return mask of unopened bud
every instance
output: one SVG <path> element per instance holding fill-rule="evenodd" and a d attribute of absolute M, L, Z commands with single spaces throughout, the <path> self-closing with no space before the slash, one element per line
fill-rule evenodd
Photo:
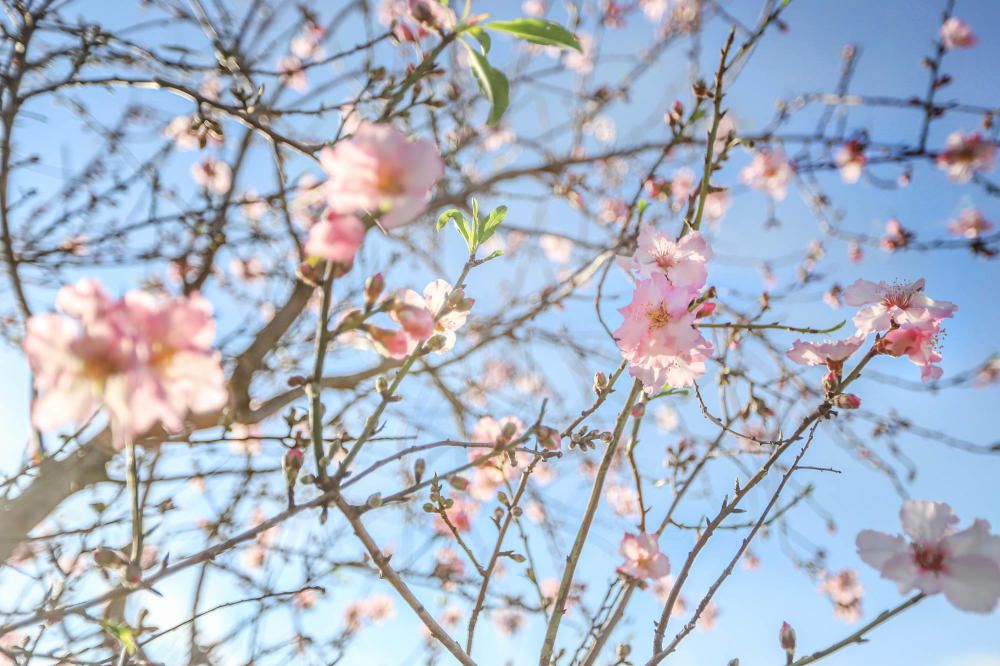
<path fill-rule="evenodd" d="M 92 556 L 96 565 L 103 568 L 116 568 L 127 564 L 127 559 L 123 553 L 107 548 L 102 547 L 97 549 L 92 552 Z"/>
<path fill-rule="evenodd" d="M 364 290 L 365 305 L 366 309 L 371 309 L 383 291 L 385 284 L 384 278 L 380 272 L 366 279 Z"/>
<path fill-rule="evenodd" d="M 621 660 L 627 659 L 631 654 L 632 649 L 630 644 L 625 643 L 621 643 L 616 646 L 616 657 Z"/>
<path fill-rule="evenodd" d="M 831 393 L 839 384 L 839 379 L 834 371 L 830 371 L 824 376 L 823 383 L 823 388 L 826 393 Z"/>
<path fill-rule="evenodd" d="M 445 335 L 436 334 L 427 340 L 424 346 L 425 351 L 430 352 L 435 352 L 444 349 L 447 341 Z"/>
<path fill-rule="evenodd" d="M 376 380 L 375 388 L 377 393 L 381 394 L 385 394 L 388 390 L 389 386 L 387 378 L 384 376 L 379 376 Z"/>
<path fill-rule="evenodd" d="M 630 414 L 635 419 L 641 419 L 645 415 L 646 409 L 645 403 L 640 402 L 632 407 Z"/>
<path fill-rule="evenodd" d="M 282 458 L 282 468 L 286 478 L 287 485 L 290 487 L 294 485 L 304 461 L 304 453 L 301 449 L 294 447 L 286 451 Z"/>
<path fill-rule="evenodd" d="M 539 426 L 537 433 L 537 439 L 542 448 L 556 451 L 561 450 L 562 440 L 560 433 L 556 429 L 546 426 Z"/>
<path fill-rule="evenodd" d="M 511 422 L 507 422 L 503 427 L 501 431 L 500 437 L 500 441 L 504 442 L 508 442 L 513 439 L 516 435 L 517 431 L 517 426 Z"/>
<path fill-rule="evenodd" d="M 413 471 L 415 482 L 420 483 L 423 477 L 426 467 L 426 461 L 422 458 L 418 458 L 414 464 L 414 471 Z"/>
<path fill-rule="evenodd" d="M 381 493 L 377 493 L 379 492 L 373 494 L 367 499 L 366 504 L 369 508 L 377 508 L 382 506 L 383 502 Z"/>
<path fill-rule="evenodd" d="M 469 482 L 464 477 L 453 475 L 448 477 L 448 481 L 450 486 L 455 489 L 464 491 L 468 488 Z"/>
<path fill-rule="evenodd" d="M 860 407 L 861 401 L 857 395 L 853 394 L 840 394 L 833 397 L 831 401 L 834 406 L 843 409 L 856 409 Z"/>
<path fill-rule="evenodd" d="M 604 372 L 599 371 L 594 375 L 593 389 L 596 394 L 600 395 L 608 388 L 608 379 Z"/>
<path fill-rule="evenodd" d="M 123 581 L 127 587 L 136 587 L 140 584 L 142 577 L 142 573 L 140 565 L 137 563 L 130 563 L 126 566 Z"/>
<path fill-rule="evenodd" d="M 780 645 L 789 656 L 794 655 L 796 647 L 796 637 L 794 629 L 787 622 L 783 622 L 779 634 Z"/>

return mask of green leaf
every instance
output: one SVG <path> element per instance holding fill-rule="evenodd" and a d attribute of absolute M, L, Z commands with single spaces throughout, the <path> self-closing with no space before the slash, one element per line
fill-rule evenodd
<path fill-rule="evenodd" d="M 484 55 L 480 53 L 465 41 L 461 40 L 470 54 L 469 62 L 470 68 L 482 91 L 492 106 L 487 121 L 488 126 L 496 125 L 509 105 L 509 82 L 504 74 L 491 66 Z"/>
<path fill-rule="evenodd" d="M 484 55 L 488 54 L 491 48 L 491 39 L 488 33 L 487 33 L 481 28 L 477 26 L 467 30 L 468 33 L 478 41 L 481 47 L 481 50 Z"/>
<path fill-rule="evenodd" d="M 479 243 L 485 243 L 492 236 L 507 214 L 507 206 L 500 206 L 491 212 L 483 223 L 479 235 Z"/>
<path fill-rule="evenodd" d="M 131 656 L 136 653 L 137 645 L 133 629 L 125 624 L 119 624 L 103 620 L 99 623 L 105 631 L 121 643 L 121 644 Z"/>
<path fill-rule="evenodd" d="M 573 33 L 557 23 L 545 20 L 530 18 L 522 18 L 509 21 L 497 21 L 485 24 L 484 28 L 508 33 L 532 43 L 574 50 L 582 53 L 582 48 L 578 38 Z"/>
<path fill-rule="evenodd" d="M 455 209 L 449 209 L 440 215 L 436 227 L 439 232 L 449 221 L 455 218 L 463 218 L 461 212 Z"/>

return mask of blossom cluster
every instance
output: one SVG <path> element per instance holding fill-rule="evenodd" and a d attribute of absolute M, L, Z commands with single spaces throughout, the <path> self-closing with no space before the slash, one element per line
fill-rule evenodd
<path fill-rule="evenodd" d="M 942 359 L 938 346 L 943 320 L 951 317 L 958 308 L 951 302 L 934 300 L 924 294 L 924 279 L 906 284 L 875 283 L 860 279 L 842 291 L 843 301 L 849 305 L 862 307 L 853 318 L 857 331 L 847 339 L 819 343 L 796 341 L 786 355 L 793 361 L 805 365 L 826 365 L 832 374 L 828 379 L 835 385 L 839 380 L 844 361 L 857 351 L 869 334 L 878 333 L 877 352 L 897 357 L 906 356 L 921 369 L 921 377 L 924 382 L 939 379 L 943 372 L 938 364 Z"/>
<path fill-rule="evenodd" d="M 198 294 L 175 298 L 160 298 L 144 291 L 131 291 L 114 301 L 96 280 L 86 279 L 60 290 L 55 304 L 60 312 L 35 315 L 28 320 L 24 346 L 33 373 L 37 395 L 31 416 L 35 427 L 45 430 L 71 423 L 78 426 L 87 422 L 101 408 L 107 410 L 118 447 L 158 425 L 171 432 L 181 431 L 188 412 L 205 413 L 223 408 L 228 397 L 219 354 L 212 349 L 216 331 L 210 303 Z"/>
<path fill-rule="evenodd" d="M 652 393 L 667 385 L 675 387 L 688 386 L 705 371 L 705 362 L 713 352 L 712 343 L 706 340 L 695 326 L 695 320 L 712 312 L 713 304 L 706 302 L 701 293 L 707 279 L 706 263 L 711 257 L 711 250 L 703 237 L 696 231 L 678 239 L 649 227 L 643 227 L 638 238 L 638 246 L 633 256 L 619 258 L 620 265 L 639 276 L 630 304 L 618 310 L 624 317 L 624 321 L 614 334 L 623 358 L 628 361 L 630 374 L 641 380 L 646 392 Z"/>

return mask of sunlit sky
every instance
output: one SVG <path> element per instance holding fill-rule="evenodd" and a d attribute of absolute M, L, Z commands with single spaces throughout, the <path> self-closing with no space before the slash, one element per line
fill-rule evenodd
<path fill-rule="evenodd" d="M 776 98 L 834 88 L 845 43 L 859 44 L 862 54 L 851 92 L 909 97 L 924 91 L 927 75 L 919 60 L 930 51 L 939 24 L 942 1 L 794 0 L 785 17 L 790 30 L 767 36 L 726 98 L 742 131 L 755 131 L 771 119 Z M 853 630 L 833 617 L 828 600 L 815 592 L 815 582 L 791 566 L 777 537 L 754 546 L 762 566 L 754 572 L 738 571 L 715 597 L 721 613 L 714 631 L 695 631 L 667 662 L 683 666 L 721 665 L 738 656 L 744 666 L 784 662 L 776 641 L 783 620 L 794 624 L 802 652 L 822 648 Z M 961 309 L 949 326 L 944 348 L 944 376 L 969 369 L 1000 348 L 993 333 L 1000 311 L 989 291 L 997 282 L 997 266 L 959 251 L 886 255 L 870 249 L 861 265 L 848 263 L 844 244 L 828 240 L 823 285 L 857 279 L 926 279 L 930 296 L 957 302 Z M 864 620 L 901 601 L 895 587 L 861 563 L 853 549 L 854 535 L 864 527 L 897 532 L 900 498 L 884 476 L 841 447 L 829 428 L 821 428 L 807 460 L 810 465 L 842 469 L 839 475 L 815 473 L 816 501 L 834 514 L 839 532 L 830 538 L 820 520 L 806 510 L 795 527 L 804 535 L 828 545 L 830 568 L 859 568 L 865 589 Z M 823 662 L 831 665 L 904 664 L 911 666 L 1000 666 L 1000 617 L 963 614 L 935 597 L 874 632 L 867 646 L 849 648 Z M 822 176 L 827 191 L 845 214 L 844 227 L 878 236 L 888 218 L 895 215 L 924 239 L 945 237 L 947 221 L 961 208 L 974 203 L 992 220 L 1000 221 L 1000 205 L 972 188 L 956 188 L 929 164 L 916 167 L 910 188 L 896 191 L 841 184 L 835 172 Z M 711 241 L 719 258 L 709 276 L 722 295 L 765 289 L 762 279 L 743 261 L 782 257 L 822 234 L 795 190 L 776 208 L 779 228 L 765 228 L 768 211 L 764 195 L 736 190 L 731 209 Z M 905 488 L 911 497 L 949 501 L 965 524 L 978 516 L 1000 526 L 999 457 L 965 453 L 924 438 L 904 437 L 899 442 L 920 473 Z M 937 395 L 861 380 L 856 389 L 868 409 L 912 416 L 924 427 L 984 445 L 1000 440 L 995 418 L 1000 388 L 962 388 Z M 975 27 L 981 41 L 975 49 L 949 54 L 944 67 L 956 80 L 941 96 L 976 104 L 998 104 L 995 63 L 1000 59 L 1000 2 L 959 0 L 956 13 Z M 673 99 L 686 96 L 686 44 L 680 44 L 662 62 L 676 63 L 677 71 L 650 70 L 627 109 L 611 107 L 621 146 L 667 133 L 659 117 Z M 0 416 L 7 427 L 0 437 L 0 470 L 18 467 L 27 433 L 28 372 L 18 351 L 0 347 L 0 362 L 8 379 L 0 389 Z M 411 612 L 399 602 L 396 620 L 363 633 L 344 663 L 381 665 L 412 663 L 422 639 Z M 630 524 L 607 511 L 586 550 L 577 575 L 599 593 L 613 576 L 618 538 Z M 483 627 L 475 657 L 481 665 L 534 663 L 545 627 L 535 620 L 514 638 L 499 637 L 488 622 Z M 866 128 L 882 141 L 913 141 L 921 120 L 916 112 L 857 109 L 850 112 L 847 128 Z M 777 310 L 776 317 L 797 325 L 828 326 L 850 316 L 823 305 L 818 285 Z M 629 619 L 615 636 L 633 640 L 634 654 L 644 661 L 660 606 L 647 591 L 637 595 Z M 728 560 L 736 543 L 734 534 L 712 542 L 693 571 L 685 596 L 695 602 Z M 483 205 L 511 204 L 510 219 L 572 231 L 578 223 L 563 203 L 536 211 L 526 203 L 494 200 Z M 652 27 L 636 16 L 625 29 L 608 33 L 600 48 L 607 55 L 627 53 L 637 34 L 646 39 Z M 509 124 L 522 136 L 537 134 L 556 104 L 544 110 L 517 108 L 517 90 Z M 316 613 L 330 613 L 335 625 L 358 581 L 345 578 L 329 586 L 333 594 L 313 615 L 311 621 L 327 621 Z M 598 335 L 589 300 L 554 314 L 585 336 Z M 642 446 L 652 477 L 660 470 L 663 448 L 677 438 L 650 427 Z M 677 568 L 693 542 L 693 534 L 668 531 L 662 545 Z M 506 267 L 500 263 L 470 280 L 468 293 L 488 302 L 492 282 Z M 974 128 L 974 117 L 947 117 L 932 128 L 931 145 L 940 145 L 950 130 Z M 917 381 L 920 371 L 909 363 L 882 358 L 874 363 L 877 371 Z M 627 283 L 617 275 L 604 313 L 613 324 L 619 321 L 612 308 L 625 304 Z M 316 527 L 314 516 L 300 516 L 287 525 L 284 538 L 305 539 Z M 164 618 L 187 612 L 187 599 L 168 596 L 166 601 L 149 600 Z M 703 41 L 706 67 L 715 62 L 723 33 L 717 22 Z M 680 398 L 675 405 L 685 423 L 703 433 L 697 404 Z M 555 505 L 569 522 L 583 504 L 583 496 L 558 494 Z M 401 512 L 386 511 L 383 529 L 388 540 L 402 540 Z M 24 126 L 42 150 L 59 148 L 42 123 Z M 718 180 L 732 185 L 749 155 L 739 151 Z M 511 16 L 518 2 L 474 2 L 475 9 Z M 750 22 L 760 2 L 736 0 L 731 11 Z M 712 477 L 717 488 L 728 488 L 736 469 L 720 466 Z M 787 128 L 812 130 L 817 114 L 813 109 Z M 457 250 L 442 259 L 453 275 L 463 259 Z M 52 301 L 52 289 L 33 290 L 37 305 Z M 654 506 L 662 507 L 670 499 L 665 489 L 652 492 Z M 185 589 L 192 579 L 186 573 L 171 583 L 171 590 Z M 566 396 L 582 405 L 587 389 L 569 389 Z M 366 578 L 365 590 L 391 592 L 388 586 Z M 471 538 L 483 550 L 490 544 L 492 531 Z M 546 559 L 543 578 L 558 575 L 554 559 Z M 767 500 L 761 494 L 747 506 L 751 516 Z M 542 370 L 557 371 L 562 359 L 543 360 Z M 696 523 L 702 509 L 693 508 L 680 520 Z M 441 406 L 415 404 L 431 416 Z M 93 0 L 94 13 L 104 14 L 106 4 Z M 795 268 L 775 265 L 780 279 Z M 891 457 L 877 440 L 871 444 L 880 455 Z M 892 179 L 899 171 L 888 167 L 879 173 Z M 566 622 L 564 634 L 579 628 L 578 622 Z M 428 603 L 438 599 L 434 590 L 424 590 Z M 126 278 L 117 272 L 109 281 L 125 284 Z M 601 76 L 617 76 L 613 64 Z M 186 635 L 178 635 L 178 649 L 186 645 Z M 482 123 L 482 111 L 468 122 Z"/>

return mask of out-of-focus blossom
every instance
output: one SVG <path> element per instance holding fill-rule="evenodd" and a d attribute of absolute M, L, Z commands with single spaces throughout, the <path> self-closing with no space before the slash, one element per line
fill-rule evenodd
<path fill-rule="evenodd" d="M 214 193 L 223 194 L 228 191 L 232 183 L 232 171 L 228 164 L 207 155 L 203 160 L 192 165 L 190 172 L 192 177 L 196 184 Z"/>
<path fill-rule="evenodd" d="M 328 205 L 334 212 L 353 215 L 362 210 L 377 216 L 383 228 L 391 229 L 409 223 L 423 212 L 430 191 L 443 176 L 443 163 L 434 144 L 425 140 L 408 140 L 405 134 L 391 125 L 362 122 L 352 137 L 322 151 L 321 163 L 327 175 L 325 190 Z"/>
<path fill-rule="evenodd" d="M 994 225 L 986 219 L 978 209 L 972 208 L 962 211 L 949 225 L 949 230 L 953 235 L 963 237 L 970 239 L 976 239 L 987 233 L 993 229 Z"/>
<path fill-rule="evenodd" d="M 859 180 L 864 168 L 868 162 L 864 152 L 865 146 L 863 142 L 856 140 L 849 140 L 840 147 L 835 154 L 835 161 L 840 171 L 843 181 L 847 183 L 855 183 Z"/>
<path fill-rule="evenodd" d="M 524 625 L 525 621 L 524 614 L 511 608 L 503 608 L 493 612 L 491 616 L 498 633 L 502 636 L 509 637 L 519 632 Z"/>
<path fill-rule="evenodd" d="M 37 315 L 28 320 L 24 348 L 35 377 L 37 395 L 32 414 L 33 423 L 40 429 L 50 429 L 69 423 L 82 424 L 101 408 L 106 409 L 116 435 L 115 444 L 122 447 L 124 440 L 146 432 L 158 423 L 171 432 L 180 432 L 188 412 L 198 413 L 216 411 L 226 403 L 227 395 L 219 354 L 211 349 L 216 331 L 210 304 L 198 294 L 165 300 L 141 291 L 130 291 L 120 300 L 111 300 L 97 281 L 83 280 L 73 286 L 62 287 L 57 297 L 57 308 L 62 312 Z"/>
<path fill-rule="evenodd" d="M 351 263 L 362 244 L 366 230 L 364 224 L 354 216 L 349 214 L 340 215 L 328 210 L 323 220 L 312 226 L 304 249 L 308 255 L 322 258 L 332 262 L 345 263 Z"/>
<path fill-rule="evenodd" d="M 995 609 L 1000 598 L 1000 536 L 991 534 L 989 522 L 977 518 L 969 528 L 957 532 L 954 527 L 958 520 L 950 506 L 943 502 L 909 500 L 904 502 L 900 514 L 903 530 L 909 539 L 871 530 L 862 531 L 857 538 L 857 547 L 862 560 L 879 571 L 882 577 L 896 582 L 902 595 L 915 588 L 928 595 L 943 593 L 950 603 L 961 610 L 986 614 Z"/>
<path fill-rule="evenodd" d="M 996 144 L 976 132 L 966 133 L 956 131 L 948 136 L 945 150 L 939 153 L 936 160 L 938 168 L 944 170 L 950 179 L 957 182 L 968 182 L 976 172 L 990 171 L 995 167 L 996 153 Z"/>
<path fill-rule="evenodd" d="M 941 42 L 945 49 L 949 50 L 965 48 L 970 48 L 976 45 L 978 41 L 970 26 L 960 18 L 952 16 L 947 19 L 940 27 L 940 36 Z"/>
<path fill-rule="evenodd" d="M 439 514 L 434 514 L 433 527 L 438 534 L 445 536 L 454 536 L 448 522 L 459 533 L 471 531 L 471 521 L 478 511 L 478 505 L 464 497 L 458 497 L 451 500 L 453 505 L 444 511 L 448 521 L 447 523 Z"/>
<path fill-rule="evenodd" d="M 617 568 L 617 572 L 637 580 L 654 580 L 663 578 L 670 573 L 670 565 L 667 556 L 660 552 L 656 535 L 645 533 L 633 534 L 625 533 L 620 545 L 620 553 L 625 558 L 625 562 Z"/>
<path fill-rule="evenodd" d="M 619 484 L 610 484 L 605 491 L 605 496 L 609 505 L 616 514 L 623 517 L 634 518 L 638 518 L 641 514 L 641 508 L 637 491 L 633 487 Z"/>
<path fill-rule="evenodd" d="M 547 234 L 543 234 L 539 240 L 539 244 L 550 261 L 560 264 L 566 264 L 571 261 L 574 244 L 569 238 Z"/>
<path fill-rule="evenodd" d="M 323 56 L 322 40 L 326 37 L 326 32 L 323 27 L 312 21 L 307 21 L 303 27 L 293 38 L 290 43 L 290 52 L 296 57 L 302 60 L 318 59 Z"/>
<path fill-rule="evenodd" d="M 279 73 L 281 82 L 293 90 L 300 92 L 305 92 L 309 90 L 309 82 L 307 73 L 303 62 L 298 57 L 292 56 L 284 56 L 278 62 L 277 68 Z"/>
<path fill-rule="evenodd" d="M 564 63 L 566 67 L 580 75 L 586 75 L 592 72 L 594 67 L 594 59 L 596 55 L 596 46 L 594 38 L 590 34 L 583 32 L 578 32 L 577 35 L 581 47 L 581 51 L 571 50 L 567 51 L 564 56 Z"/>
<path fill-rule="evenodd" d="M 791 164 L 782 152 L 765 150 L 757 153 L 750 165 L 742 170 L 740 176 L 743 183 L 752 188 L 765 193 L 777 200 L 783 200 L 787 193 L 787 187 L 794 174 L 794 170 Z"/>
<path fill-rule="evenodd" d="M 400 42 L 416 42 L 433 32 L 437 33 L 454 28 L 457 23 L 456 15 L 452 10 L 436 0 L 383 0 L 379 7 L 378 16 L 380 22 L 387 26 L 395 24 L 395 36 Z"/>
<path fill-rule="evenodd" d="M 880 240 L 880 248 L 887 252 L 893 252 L 908 245 L 914 235 L 911 231 L 903 227 L 899 220 L 895 218 L 891 218 L 887 221 L 885 233 Z"/>
<path fill-rule="evenodd" d="M 861 604 L 864 593 L 864 589 L 860 582 L 857 572 L 851 569 L 844 569 L 834 574 L 825 576 L 818 589 L 822 593 L 828 596 L 834 605 L 834 613 L 836 617 L 849 623 L 857 622 L 863 613 Z"/>
<path fill-rule="evenodd" d="M 211 123 L 202 121 L 197 116 L 189 115 L 183 115 L 172 118 L 163 131 L 164 136 L 174 142 L 176 146 L 182 150 L 195 150 L 201 148 L 210 143 L 214 145 L 221 145 L 223 141 L 221 136 L 214 130 Z"/>

